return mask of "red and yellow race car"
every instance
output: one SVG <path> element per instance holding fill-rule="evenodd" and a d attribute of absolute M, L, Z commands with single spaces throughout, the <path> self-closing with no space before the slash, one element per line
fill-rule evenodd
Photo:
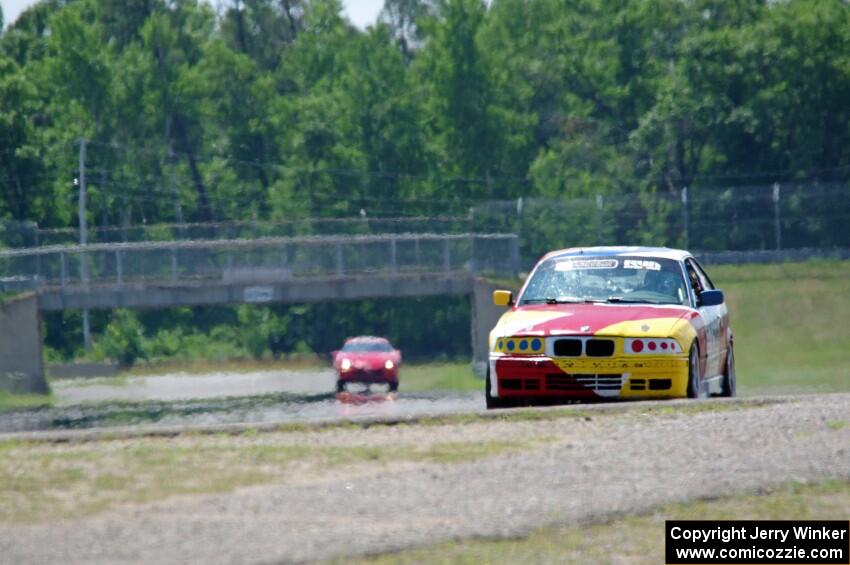
<path fill-rule="evenodd" d="M 593 247 L 565 249 L 547 254 L 536 264 L 516 298 L 510 291 L 494 290 L 494 304 L 509 307 L 489 335 L 490 354 L 486 380 L 487 408 L 568 401 L 686 397 L 696 398 L 713 394 L 734 397 L 736 390 L 733 339 L 723 295 L 689 252 L 665 248 L 635 247 Z"/>

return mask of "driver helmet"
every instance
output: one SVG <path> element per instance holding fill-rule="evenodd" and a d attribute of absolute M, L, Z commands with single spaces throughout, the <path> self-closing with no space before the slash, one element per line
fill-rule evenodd
<path fill-rule="evenodd" d="M 643 289 L 667 295 L 675 295 L 679 284 L 677 275 L 670 271 L 661 270 L 657 271 L 647 271 L 643 283 Z"/>

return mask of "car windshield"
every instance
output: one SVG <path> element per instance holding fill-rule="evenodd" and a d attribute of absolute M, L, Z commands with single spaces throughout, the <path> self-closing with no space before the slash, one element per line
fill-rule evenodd
<path fill-rule="evenodd" d="M 536 269 L 520 300 L 519 304 L 591 302 L 669 304 L 685 305 L 687 297 L 686 289 L 679 262 L 670 259 L 634 256 L 596 257 L 592 256 L 549 258 Z"/>
<path fill-rule="evenodd" d="M 343 346 L 342 351 L 347 352 L 391 352 L 392 350 L 390 343 L 378 341 L 355 341 L 353 342 L 348 342 Z"/>

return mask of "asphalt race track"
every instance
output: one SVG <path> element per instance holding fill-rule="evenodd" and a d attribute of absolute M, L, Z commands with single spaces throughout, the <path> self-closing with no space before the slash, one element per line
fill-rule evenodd
<path fill-rule="evenodd" d="M 156 426 L 204 426 L 220 424 L 258 423 L 327 422 L 349 419 L 400 419 L 473 411 L 485 408 L 483 392 L 467 393 L 440 392 L 410 393 L 403 390 L 397 395 L 375 394 L 357 394 L 338 398 L 334 391 L 335 376 L 332 370 L 306 371 L 262 371 L 250 373 L 218 373 L 199 375 L 180 373 L 143 377 L 129 377 L 116 383 L 109 379 L 55 381 L 52 386 L 57 406 L 46 409 L 0 413 L 0 433 L 63 429 L 103 428 L 119 425 Z"/>

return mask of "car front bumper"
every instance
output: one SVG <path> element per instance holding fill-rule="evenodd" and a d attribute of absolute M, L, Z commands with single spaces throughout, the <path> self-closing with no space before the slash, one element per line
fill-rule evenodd
<path fill-rule="evenodd" d="M 386 383 L 398 381 L 398 375 L 396 369 L 390 370 L 383 369 L 377 370 L 369 370 L 354 369 L 347 371 L 338 371 L 338 381 L 362 383 Z"/>
<path fill-rule="evenodd" d="M 490 355 L 491 395 L 495 397 L 521 399 L 565 398 L 582 400 L 671 398 L 687 396 L 688 370 L 688 355 L 642 356 L 629 356 L 601 358 L 576 357 L 572 358 L 552 358 L 545 356 L 516 356 L 494 353 Z"/>

